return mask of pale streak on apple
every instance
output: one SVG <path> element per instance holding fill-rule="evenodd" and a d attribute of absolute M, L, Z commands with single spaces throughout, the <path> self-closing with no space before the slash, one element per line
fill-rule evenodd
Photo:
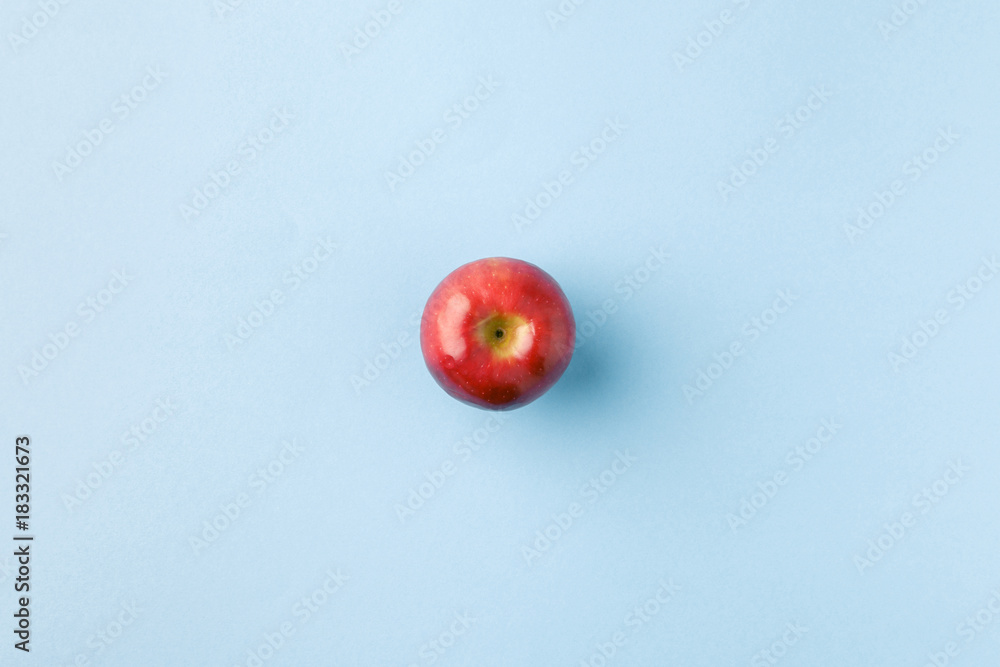
<path fill-rule="evenodd" d="M 449 297 L 445 310 L 439 318 L 438 327 L 443 351 L 456 360 L 463 358 L 466 351 L 466 345 L 460 333 L 460 326 L 470 310 L 471 304 L 469 300 L 465 295 L 456 293 Z"/>
<path fill-rule="evenodd" d="M 512 351 L 513 356 L 519 359 L 525 357 L 530 351 L 534 343 L 535 333 L 533 324 L 522 324 L 515 329 L 515 346 Z"/>

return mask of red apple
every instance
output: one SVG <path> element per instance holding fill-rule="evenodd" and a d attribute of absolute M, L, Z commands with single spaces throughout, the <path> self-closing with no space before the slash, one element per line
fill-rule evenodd
<path fill-rule="evenodd" d="M 566 296 L 553 278 L 538 267 L 517 259 L 496 257 L 483 259 L 463 265 L 448 275 L 437 287 L 427 301 L 422 317 L 420 335 L 422 352 L 431 375 L 446 392 L 461 401 L 484 409 L 505 410 L 520 407 L 538 398 L 558 380 L 570 363 L 575 343 L 575 322 Z"/>

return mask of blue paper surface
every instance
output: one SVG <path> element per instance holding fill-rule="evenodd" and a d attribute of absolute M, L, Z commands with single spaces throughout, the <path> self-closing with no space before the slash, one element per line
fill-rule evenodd
<path fill-rule="evenodd" d="M 146 4 L 11 0 L 0 7 L 0 174 L 0 351 L 0 499 L 0 665 L 286 665 L 993 665 L 1000 659 L 999 409 L 1000 195 L 997 180 L 1000 6 L 988 1 L 621 3 L 575 0 L 502 3 L 194 1 Z M 418 316 L 435 285 L 459 264 L 492 255 L 536 263 L 560 282 L 574 308 L 580 339 L 571 367 L 550 393 L 523 409 L 496 416 L 458 403 L 434 385 L 418 349 Z M 30 535 L 30 654 L 15 649 L 18 600 L 14 534 Z M 30 525 L 15 528 L 15 447 L 17 436 L 30 437 Z"/>

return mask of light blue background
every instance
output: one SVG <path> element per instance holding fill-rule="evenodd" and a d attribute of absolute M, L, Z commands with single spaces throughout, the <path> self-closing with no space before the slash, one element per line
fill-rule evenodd
<path fill-rule="evenodd" d="M 894 4 L 886 2 L 615 3 L 589 0 L 554 25 L 557 0 L 506 3 L 402 2 L 391 22 L 357 54 L 341 50 L 386 2 L 245 2 L 225 12 L 211 1 L 56 3 L 53 16 L 23 43 L 9 37 L 41 10 L 35 1 L 10 0 L 0 10 L 0 411 L 4 452 L 21 433 L 32 436 L 32 654 L 13 650 L 10 556 L 0 556 L 0 664 L 245 665 L 264 637 L 290 622 L 294 632 L 264 665 L 601 665 L 597 645 L 625 636 L 607 665 L 719 665 L 771 664 L 760 652 L 783 640 L 788 623 L 807 629 L 775 665 L 928 665 L 928 655 L 955 643 L 951 665 L 994 665 L 1000 656 L 999 614 L 970 640 L 960 627 L 1000 590 L 1000 279 L 989 282 L 959 310 L 952 291 L 1000 251 L 1000 6 L 990 1 L 928 1 L 884 35 Z M 545 268 L 564 286 L 582 330 L 589 333 L 559 385 L 516 413 L 466 461 L 455 444 L 483 436 L 489 414 L 458 404 L 435 386 L 422 363 L 411 318 L 442 277 L 460 264 L 484 256 L 517 256 Z M 384 174 L 439 128 L 446 140 L 393 192 Z M 773 137 L 778 150 L 726 201 L 717 184 Z M 745 350 L 703 395 L 687 401 L 683 388 L 739 340 Z M 565 169 L 574 177 L 532 224 L 516 228 L 513 216 Z M 530 564 L 522 551 L 575 501 L 584 513 Z M 943 308 L 948 321 L 897 370 L 887 356 Z M 181 215 L 210 177 L 236 159 L 241 171 L 197 216 Z M 844 230 L 898 178 L 906 189 L 861 237 Z M 396 506 L 450 460 L 453 473 L 413 515 L 401 522 Z M 786 458 L 829 418 L 843 425 L 828 444 L 799 470 Z M 53 165 L 106 118 L 113 130 L 70 174 Z M 178 407 L 131 452 L 121 440 L 162 398 Z M 241 344 L 226 343 L 259 302 L 280 289 L 285 301 Z M 500 85 L 458 128 L 444 118 L 485 76 Z M 573 158 L 611 119 L 628 126 L 586 170 Z M 115 272 L 125 269 L 131 282 L 90 322 L 77 305 L 98 296 Z M 36 354 L 71 321 L 80 331 L 38 374 L 21 377 Z M 968 469 L 924 515 L 912 499 L 959 462 Z M 595 503 L 583 488 L 623 451 L 636 458 Z M 959 139 L 914 181 L 903 165 L 933 145 L 941 129 Z M 731 516 L 779 471 L 788 475 L 746 525 L 731 527 Z M 305 623 L 295 605 L 321 588 L 329 570 L 349 578 Z M 870 568 L 857 561 L 906 511 L 917 517 Z M 245 493 L 250 502 L 208 545 L 196 551 L 190 541 Z M 295 116 L 253 159 L 240 145 L 271 123 L 275 108 Z M 797 300 L 765 333 L 746 334 L 781 289 Z M 13 452 L 2 454 L 2 523 L 13 534 Z M 67 509 L 67 499 L 117 451 L 124 458 L 85 500 Z M 140 84 L 151 66 L 165 76 L 123 118 L 113 105 Z M 294 289 L 287 272 L 311 258 L 317 238 L 339 245 Z M 639 627 L 629 615 L 659 592 L 661 579 L 681 588 Z M 809 101 L 811 88 L 829 90 L 791 137 L 777 125 Z M 284 441 L 303 449 L 264 485 L 255 472 L 279 457 Z M 447 634 L 457 613 L 475 620 L 442 654 L 429 643 Z M 115 632 L 122 605 L 135 604 L 135 619 L 109 644 L 98 633 Z M 600 328 L 581 326 L 611 298 L 617 308 Z M 650 247 L 669 252 L 667 264 L 646 276 Z M 649 279 L 626 302 L 623 278 Z M 377 356 L 403 336 L 407 344 L 394 360 Z M 385 366 L 357 392 L 351 378 Z M 675 54 L 707 44 L 680 68 Z"/>

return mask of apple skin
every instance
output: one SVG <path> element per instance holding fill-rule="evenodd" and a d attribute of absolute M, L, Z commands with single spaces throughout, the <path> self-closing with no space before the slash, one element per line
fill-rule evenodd
<path fill-rule="evenodd" d="M 494 257 L 470 262 L 453 271 L 434 290 L 424 308 L 420 330 L 421 349 L 428 369 L 439 385 L 455 399 L 483 409 L 508 410 L 523 406 L 537 399 L 559 379 L 569 365 L 575 346 L 575 323 L 570 304 L 556 281 L 537 266 L 517 259 Z"/>

